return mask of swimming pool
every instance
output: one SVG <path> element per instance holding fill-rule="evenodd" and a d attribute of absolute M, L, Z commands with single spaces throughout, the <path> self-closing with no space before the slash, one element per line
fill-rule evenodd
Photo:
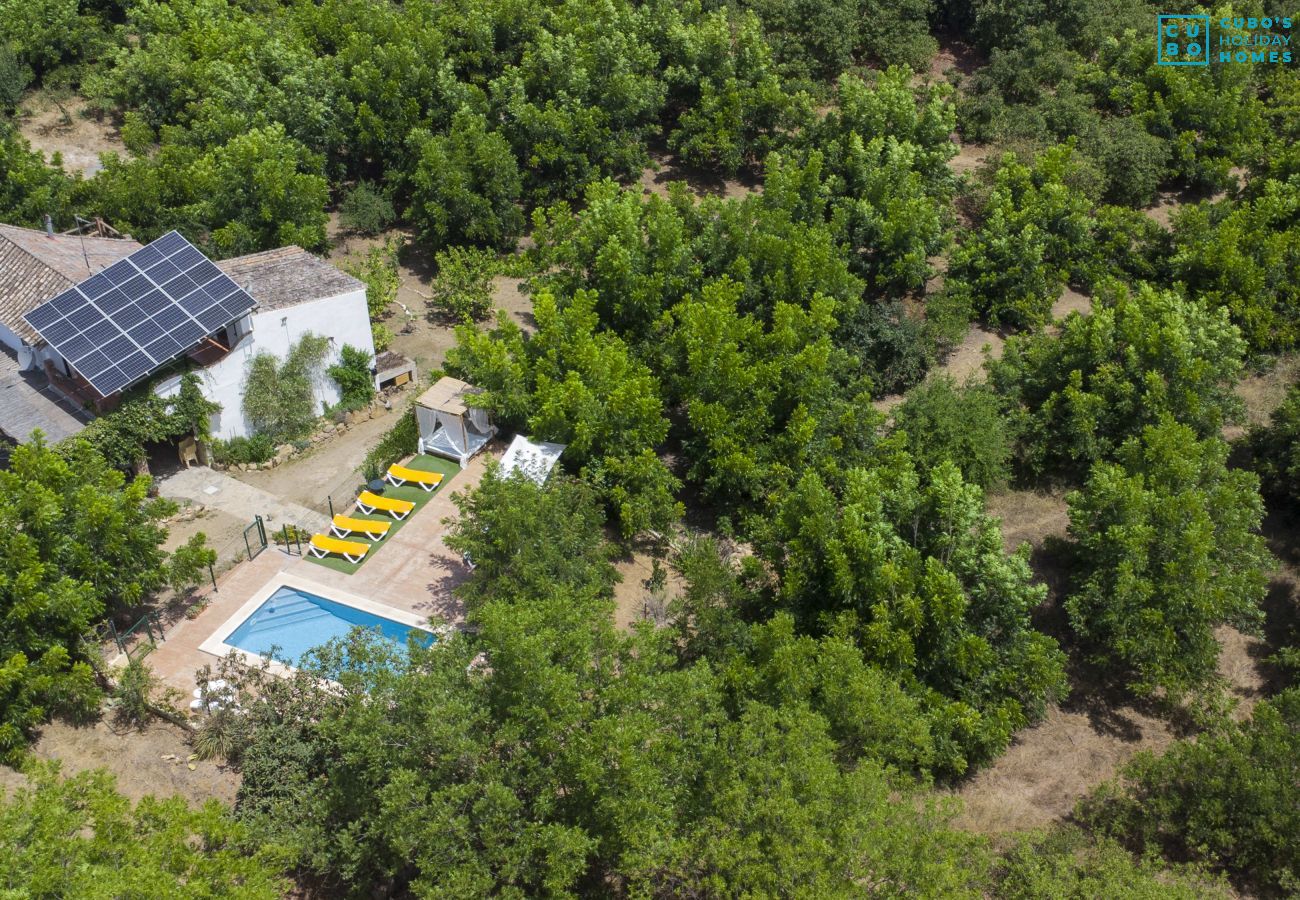
<path fill-rule="evenodd" d="M 249 601 L 199 648 L 220 657 L 235 649 L 247 658 L 272 657 L 278 664 L 296 666 L 308 651 L 337 638 L 344 638 L 356 627 L 372 630 L 404 650 L 412 633 L 423 646 L 430 646 L 436 639 L 418 616 L 357 598 L 344 602 L 322 596 L 303 584 L 281 583 L 263 590 Z"/>

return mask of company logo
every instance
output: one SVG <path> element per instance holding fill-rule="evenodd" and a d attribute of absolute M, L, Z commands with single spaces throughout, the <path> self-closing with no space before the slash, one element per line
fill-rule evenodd
<path fill-rule="evenodd" d="M 1209 34 L 1210 20 L 1208 15 L 1175 15 L 1157 15 L 1158 34 L 1157 45 L 1157 64 L 1171 66 L 1209 66 Z"/>
<path fill-rule="evenodd" d="M 1290 63 L 1293 59 L 1290 47 L 1292 20 L 1288 17 L 1224 17 L 1212 23 L 1208 15 L 1165 14 L 1157 16 L 1157 64 L 1168 66 L 1209 66 L 1212 57 L 1216 62 Z M 1211 35 L 1211 25 L 1218 34 Z"/>

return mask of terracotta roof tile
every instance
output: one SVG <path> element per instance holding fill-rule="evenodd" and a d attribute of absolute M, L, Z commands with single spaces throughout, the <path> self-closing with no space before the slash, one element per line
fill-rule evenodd
<path fill-rule="evenodd" d="M 365 289 L 364 283 L 300 247 L 289 246 L 216 262 L 217 266 L 249 292 L 258 303 L 261 310 L 273 310 Z"/>
<path fill-rule="evenodd" d="M 44 231 L 0 224 L 0 323 L 30 343 L 39 342 L 39 337 L 23 319 L 24 315 L 46 301 L 96 272 L 140 249 L 142 245 L 133 240 L 67 235 L 47 235 Z"/>

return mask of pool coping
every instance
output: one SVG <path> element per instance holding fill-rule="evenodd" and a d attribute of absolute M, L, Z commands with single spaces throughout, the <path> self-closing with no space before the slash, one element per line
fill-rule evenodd
<path fill-rule="evenodd" d="M 427 632 L 437 638 L 442 636 L 431 624 L 428 617 L 402 610 L 287 572 L 281 572 L 269 580 L 232 614 L 198 647 L 199 651 L 222 659 L 233 653 L 244 662 L 252 666 L 262 666 L 265 661 L 268 673 L 279 676 L 288 676 L 297 671 L 297 667 L 244 650 L 227 642 L 228 638 L 263 604 L 279 589 L 285 587 L 305 591 L 325 599 Z"/>

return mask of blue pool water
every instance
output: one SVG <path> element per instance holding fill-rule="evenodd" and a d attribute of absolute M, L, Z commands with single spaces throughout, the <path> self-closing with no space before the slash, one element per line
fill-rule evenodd
<path fill-rule="evenodd" d="M 260 656 L 270 654 L 275 647 L 274 659 L 291 664 L 297 663 L 308 650 L 323 645 L 332 639 L 346 637 L 354 627 L 378 629 L 380 634 L 405 649 L 409 635 L 413 632 L 423 647 L 432 644 L 435 636 L 426 631 L 291 587 L 280 587 L 225 639 L 227 644 Z"/>

